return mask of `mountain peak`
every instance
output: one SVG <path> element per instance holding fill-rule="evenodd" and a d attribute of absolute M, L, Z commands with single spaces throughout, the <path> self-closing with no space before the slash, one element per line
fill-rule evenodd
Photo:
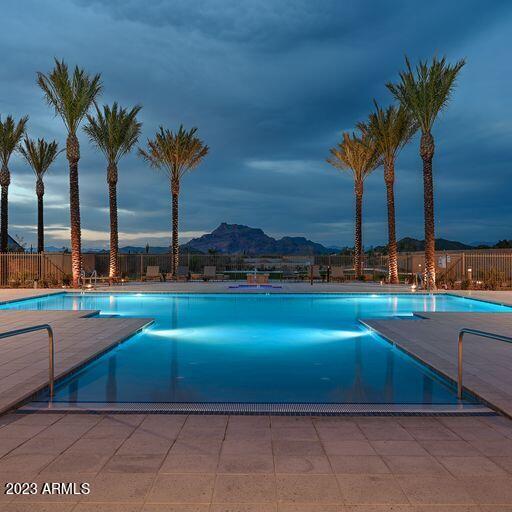
<path fill-rule="evenodd" d="M 262 229 L 239 224 L 230 224 L 223 222 L 210 233 L 189 241 L 183 248 L 194 249 L 205 253 L 211 250 L 227 254 L 274 255 L 280 254 L 289 255 L 326 254 L 332 252 L 320 244 L 315 243 L 303 237 L 284 237 L 278 240 L 264 233 Z"/>
<path fill-rule="evenodd" d="M 212 231 L 211 235 L 223 235 L 227 233 L 252 233 L 261 235 L 265 235 L 264 234 L 263 230 L 259 228 L 253 228 L 245 225 L 239 224 L 229 224 L 223 221 L 217 228 Z"/>

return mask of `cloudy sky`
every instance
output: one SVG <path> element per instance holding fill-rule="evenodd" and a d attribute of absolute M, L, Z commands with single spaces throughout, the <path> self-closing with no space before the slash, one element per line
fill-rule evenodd
<path fill-rule="evenodd" d="M 324 163 L 330 147 L 339 140 L 340 134 L 367 116 L 374 98 L 386 105 L 392 100 L 384 84 L 396 79 L 406 54 L 414 61 L 439 54 L 453 61 L 464 56 L 467 60 L 450 106 L 438 120 L 434 132 L 436 140 L 435 172 L 437 236 L 469 242 L 512 238 L 511 172 L 512 168 L 512 69 L 510 62 L 512 23 L 512 1 L 457 0 L 405 1 L 213 0 L 95 0 L 2 0 L 0 115 L 29 115 L 29 136 L 56 139 L 64 146 L 66 135 L 62 124 L 44 102 L 35 81 L 36 71 L 49 72 L 54 56 L 103 76 L 102 104 L 116 101 L 127 107 L 141 103 L 142 143 L 162 125 L 169 128 L 197 126 L 202 139 L 210 146 L 210 156 L 182 183 L 180 232 L 183 240 L 212 230 L 222 221 L 260 227 L 272 236 L 301 235 L 328 245 L 351 245 L 353 228 L 353 186 L 350 178 Z M 120 162 L 119 194 L 121 245 L 168 245 L 170 225 L 170 195 L 166 178 L 132 154 Z M 105 247 L 108 240 L 108 210 L 105 162 L 81 133 L 80 187 L 84 246 Z M 398 235 L 422 238 L 422 184 L 418 142 L 415 138 L 397 162 L 397 207 Z M 10 231 L 30 244 L 35 242 L 36 207 L 33 176 L 22 160 L 15 156 L 11 162 Z M 60 247 L 69 244 L 67 162 L 62 154 L 46 179 L 47 244 Z M 383 243 L 386 238 L 386 216 L 382 170 L 376 171 L 366 183 L 364 210 L 365 245 Z"/>

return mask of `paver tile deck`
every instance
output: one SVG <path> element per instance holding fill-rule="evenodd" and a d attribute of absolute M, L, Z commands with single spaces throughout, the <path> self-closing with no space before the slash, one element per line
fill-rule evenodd
<path fill-rule="evenodd" d="M 86 318 L 95 311 L 42 311 L 0 310 L 0 333 L 15 329 L 46 323 L 50 324 L 54 330 L 55 352 L 55 378 L 62 376 L 103 351 L 127 338 L 151 322 L 151 319 L 125 318 Z M 48 338 L 45 331 L 38 331 L 0 340 L 0 413 L 6 411 L 48 384 Z"/>
<path fill-rule="evenodd" d="M 458 332 L 464 327 L 487 331 L 507 336 L 512 336 L 512 313 L 451 313 L 439 312 L 425 313 L 421 312 L 422 319 L 408 321 L 392 319 L 363 320 L 367 325 L 395 344 L 453 380 L 457 380 L 457 358 Z M 512 344 L 465 334 L 463 344 L 463 383 L 466 388 L 496 407 L 506 414 L 512 416 Z M 495 435 L 484 430 L 466 428 L 466 439 Z M 437 439 L 441 440 L 443 434 L 442 430 L 430 431 L 424 434 L 430 436 L 437 435 Z"/>
<path fill-rule="evenodd" d="M 272 444 L 270 453 L 232 453 L 225 449 L 227 432 L 234 430 L 256 431 L 262 428 L 268 429 L 271 439 L 282 427 L 282 417 L 254 416 L 212 416 L 212 425 L 203 422 L 205 416 L 139 415 L 93 415 L 78 413 L 51 414 L 51 420 L 45 420 L 45 413 L 24 414 L 10 413 L 3 416 L 4 426 L 0 427 L 0 440 L 4 439 L 3 432 L 20 429 L 16 441 L 0 456 L 0 481 L 60 482 L 88 482 L 92 487 L 89 495 L 49 495 L 21 496 L 3 495 L 0 501 L 0 512 L 15 510 L 61 510 L 71 503 L 73 511 L 108 510 L 152 510 L 259 511 L 272 510 L 362 512 L 384 511 L 445 512 L 500 510 L 500 506 L 512 507 L 512 457 L 499 454 L 476 453 L 465 439 L 464 422 L 452 422 L 453 418 L 372 417 L 371 425 L 385 429 L 402 428 L 413 437 L 422 420 L 430 427 L 449 430 L 458 446 L 456 453 L 410 449 L 416 441 L 376 441 L 367 437 L 368 417 L 297 417 L 298 424 L 307 421 L 317 433 L 330 424 L 339 437 L 334 442 L 343 443 L 343 425 L 354 425 L 363 432 L 364 442 L 377 448 L 373 455 L 333 455 L 318 435 L 321 451 L 319 455 L 303 455 L 300 447 L 282 456 Z M 503 442 L 508 440 L 502 428 L 512 426 L 512 420 L 502 417 L 469 417 L 474 428 L 491 429 Z M 160 438 L 158 453 L 131 453 L 134 439 L 145 438 L 148 427 Z M 220 428 L 223 434 L 213 453 L 173 452 L 178 444 L 203 444 L 205 436 L 216 440 Z M 51 444 L 51 449 L 44 448 L 49 438 L 47 432 L 82 425 L 82 431 L 73 438 Z M 121 439 L 115 430 L 105 429 L 101 438 L 90 437 L 94 431 L 115 424 L 124 425 L 132 431 Z M 200 419 L 201 429 L 195 427 Z M 390 443 L 382 450 L 383 443 Z"/>
<path fill-rule="evenodd" d="M 362 282 L 326 283 L 315 281 L 312 286 L 309 281 L 296 282 L 292 281 L 270 281 L 272 288 L 265 288 L 257 287 L 251 288 L 238 286 L 246 285 L 246 281 L 204 282 L 198 280 L 193 282 L 133 282 L 108 287 L 108 291 L 125 292 L 148 292 L 191 293 L 306 293 L 405 293 L 411 292 L 411 285 L 383 285 L 373 282 Z M 105 291 L 107 287 L 98 287 L 97 291 Z"/>

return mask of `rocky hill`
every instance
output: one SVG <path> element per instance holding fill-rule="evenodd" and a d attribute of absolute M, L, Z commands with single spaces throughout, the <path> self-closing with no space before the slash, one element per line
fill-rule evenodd
<path fill-rule="evenodd" d="M 276 239 L 269 236 L 260 229 L 237 224 L 221 223 L 213 232 L 191 240 L 182 246 L 184 250 L 192 249 L 206 253 L 213 251 L 226 254 L 269 255 L 279 254 L 288 255 L 329 254 L 331 250 L 318 243 L 313 242 L 303 237 L 291 237 L 287 236 L 280 239 Z"/>
<path fill-rule="evenodd" d="M 397 242 L 398 250 L 400 252 L 410 252 L 423 251 L 425 247 L 425 243 L 424 240 L 420 240 L 409 237 L 405 237 Z M 435 246 L 436 250 L 467 250 L 472 249 L 475 247 L 456 241 L 447 240 L 442 238 L 435 239 Z M 383 246 L 374 247 L 374 251 L 379 252 L 387 253 L 387 245 Z"/>

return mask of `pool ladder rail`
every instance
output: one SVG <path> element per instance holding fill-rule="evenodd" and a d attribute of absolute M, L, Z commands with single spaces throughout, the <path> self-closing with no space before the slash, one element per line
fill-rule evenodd
<path fill-rule="evenodd" d="M 462 399 L 463 383 L 462 384 L 463 376 L 463 340 L 464 334 L 469 334 L 473 335 L 505 342 L 512 343 L 512 337 L 502 335 L 479 330 L 470 328 L 463 328 L 459 331 L 458 340 L 458 367 L 457 390 L 458 400 Z"/>
<path fill-rule="evenodd" d="M 38 331 L 42 330 L 46 330 L 48 334 L 49 348 L 49 390 L 50 402 L 53 398 L 54 394 L 54 361 L 55 363 L 54 354 L 54 335 L 52 327 L 48 324 L 39 324 L 31 326 L 12 330 L 0 333 L 0 339 L 7 338 L 19 335 Z"/>

